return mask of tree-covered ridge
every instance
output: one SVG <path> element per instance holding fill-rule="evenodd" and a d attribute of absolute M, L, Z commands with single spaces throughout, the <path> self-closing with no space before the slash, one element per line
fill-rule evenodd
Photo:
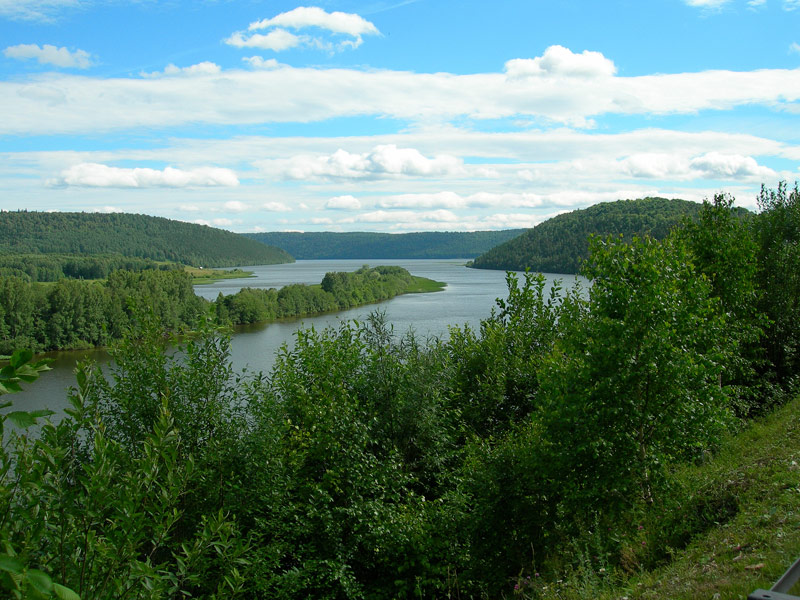
<path fill-rule="evenodd" d="M 283 250 L 257 243 L 237 234 L 203 225 L 191 224 L 159 217 L 136 214 L 114 213 L 93 213 L 2 211 L 0 215 L 0 254 L 120 255 L 124 257 L 174 262 L 188 265 L 216 267 L 293 262 L 292 257 Z"/>
<path fill-rule="evenodd" d="M 528 268 L 535 272 L 573 274 L 578 272 L 581 262 L 588 257 L 589 236 L 593 234 L 603 236 L 621 234 L 627 242 L 635 235 L 648 235 L 656 239 L 663 239 L 673 227 L 687 217 L 696 217 L 700 208 L 700 204 L 678 199 L 644 198 L 635 200 L 622 200 L 599 204 L 553 217 L 516 238 L 494 248 L 475 259 L 472 265 L 476 268 L 523 271 Z"/>
<path fill-rule="evenodd" d="M 269 290 L 246 288 L 230 296 L 220 296 L 212 304 L 194 293 L 190 274 L 182 270 L 150 269 L 136 272 L 121 270 L 110 273 L 106 281 L 83 281 L 62 278 L 53 284 L 34 283 L 19 277 L 0 277 L 0 354 L 22 347 L 38 351 L 85 348 L 105 345 L 118 338 L 137 320 L 138 311 L 147 310 L 167 329 L 174 331 L 195 327 L 204 315 L 213 315 L 221 323 L 244 324 L 334 311 L 388 299 L 415 289 L 420 280 L 401 267 L 364 267 L 354 272 L 327 273 L 320 286 L 296 284 Z"/>
<path fill-rule="evenodd" d="M 513 230 L 464 232 L 423 232 L 399 234 L 364 232 L 335 233 L 331 232 L 270 232 L 243 234 L 255 240 L 284 249 L 297 259 L 387 259 L 392 258 L 415 259 L 446 258 L 472 258 L 523 233 L 524 229 Z"/>

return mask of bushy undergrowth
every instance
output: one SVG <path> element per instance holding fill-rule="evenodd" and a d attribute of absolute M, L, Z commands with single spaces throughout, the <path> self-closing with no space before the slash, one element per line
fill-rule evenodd
<path fill-rule="evenodd" d="M 0 486 L 0 585 L 18 597 L 105 597 L 398 598 L 592 597 L 612 592 L 691 549 L 700 536 L 723 530 L 747 512 L 753 470 L 723 468 L 730 433 L 770 402 L 752 382 L 762 376 L 786 390 L 793 384 L 794 335 L 769 312 L 789 306 L 786 288 L 781 302 L 760 299 L 770 290 L 759 276 L 759 257 L 719 243 L 711 254 L 696 251 L 711 234 L 734 241 L 754 230 L 731 212 L 730 199 L 721 197 L 703 207 L 708 218 L 665 241 L 597 239 L 585 271 L 593 287 L 546 294 L 544 277 L 508 275 L 509 295 L 477 331 L 454 327 L 447 341 L 420 341 L 411 334 L 396 335 L 379 314 L 324 331 L 301 330 L 293 347 L 283 349 L 271 374 L 246 376 L 230 368 L 228 336 L 207 321 L 180 344 L 166 336 L 158 319 L 141 313 L 114 352 L 114 366 L 107 376 L 88 364 L 80 367 L 67 416 L 58 423 L 44 423 L 36 436 L 23 428 L 45 415 L 3 414 L 24 429 L 8 434 L 3 450 Z M 2 373 L 9 392 L 38 372 L 19 354 Z M 784 194 L 770 210 L 800 211 L 800 194 Z M 762 232 L 761 252 L 788 252 Z M 781 500 L 796 481 L 782 474 Z M 775 335 L 789 348 L 771 355 Z M 766 523 L 775 515 L 764 501 Z M 756 302 L 741 304 L 739 293 Z"/>

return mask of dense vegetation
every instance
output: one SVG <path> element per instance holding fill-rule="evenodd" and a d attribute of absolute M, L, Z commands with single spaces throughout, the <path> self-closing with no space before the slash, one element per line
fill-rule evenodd
<path fill-rule="evenodd" d="M 659 198 L 645 198 L 636 200 L 624 200 L 597 204 L 586 209 L 573 211 L 549 219 L 523 234 L 503 244 L 493 248 L 475 259 L 471 266 L 478 268 L 523 271 L 527 269 L 537 272 L 568 274 L 577 273 L 582 262 L 589 257 L 589 236 L 622 235 L 624 240 L 629 241 L 635 236 L 649 236 L 659 240 L 665 238 L 671 229 L 678 224 L 687 216 L 696 216 L 700 208 L 699 204 L 683 200 Z"/>
<path fill-rule="evenodd" d="M 760 214 L 742 221 L 726 195 L 702 205 L 698 218 L 664 238 L 594 238 L 584 271 L 593 286 L 546 294 L 543 276 L 508 274 L 509 296 L 477 330 L 454 328 L 448 340 L 423 344 L 411 334 L 396 336 L 377 312 L 366 323 L 343 323 L 338 329 L 299 332 L 293 349 L 284 348 L 270 376 L 240 377 L 230 367 L 228 337 L 203 325 L 181 348 L 172 349 L 159 323 L 143 312 L 114 351 L 115 365 L 108 376 L 90 365 L 80 366 L 68 416 L 56 424 L 44 423 L 38 437 L 11 435 L 0 457 L 0 549 L 0 585 L 13 593 L 65 598 L 69 588 L 85 599 L 113 597 L 382 598 L 413 597 L 589 597 L 652 566 L 668 564 L 679 551 L 712 526 L 736 521 L 748 482 L 727 471 L 692 483 L 692 471 L 725 457 L 727 437 L 747 420 L 796 395 L 800 324 L 800 191 L 783 186 L 759 194 Z M 765 523 L 796 501 L 797 475 L 786 463 L 777 484 L 767 486 L 782 508 L 761 497 Z M 36 376 L 29 355 L 17 354 L 0 375 L 7 391 Z M 1 416 L 20 428 L 43 416 L 16 411 Z M 797 538 L 797 530 L 786 528 L 779 543 Z M 773 468 L 766 454 L 760 471 Z M 728 549 L 741 542 L 725 538 Z"/>
<path fill-rule="evenodd" d="M 135 320 L 138 307 L 147 305 L 165 329 L 179 331 L 194 327 L 205 315 L 212 313 L 220 323 L 244 324 L 332 311 L 383 300 L 414 290 L 425 279 L 412 276 L 402 267 L 371 267 L 365 266 L 353 273 L 329 272 L 319 286 L 291 285 L 278 290 L 244 289 L 233 295 L 221 296 L 212 304 L 194 293 L 191 274 L 181 270 L 147 270 L 136 272 L 121 270 L 110 273 L 106 281 L 85 281 L 62 279 L 53 284 L 33 283 L 18 277 L 0 277 L 0 353 L 23 347 L 39 352 L 58 349 L 76 349 L 107 345 L 112 340 L 119 339 Z"/>
<path fill-rule="evenodd" d="M 112 271 L 119 270 L 139 271 L 153 269 L 167 270 L 181 268 L 177 263 L 162 263 L 147 259 L 126 257 L 122 255 L 93 255 L 35 254 L 0 254 L 0 276 L 15 276 L 26 280 L 40 282 L 54 282 L 64 278 L 79 279 L 105 279 Z"/>
<path fill-rule="evenodd" d="M 389 259 L 472 258 L 523 233 L 523 228 L 514 230 L 463 232 L 424 232 L 400 234 L 361 232 L 336 233 L 332 232 L 270 232 L 243 234 L 250 238 L 285 250 L 297 259 Z"/>
<path fill-rule="evenodd" d="M 292 257 L 280 249 L 263 245 L 228 231 L 151 216 L 119 213 L 108 214 L 55 212 L 0 211 L 0 255 L 27 254 L 86 255 L 116 255 L 122 257 L 174 262 L 187 265 L 217 267 L 292 262 Z"/>

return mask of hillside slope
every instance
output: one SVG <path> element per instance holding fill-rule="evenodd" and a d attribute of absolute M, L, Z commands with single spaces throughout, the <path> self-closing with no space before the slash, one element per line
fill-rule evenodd
<path fill-rule="evenodd" d="M 477 258 L 471 266 L 477 268 L 507 270 L 524 270 L 529 267 L 531 271 L 568 274 L 577 273 L 582 259 L 588 257 L 588 239 L 590 234 L 605 235 L 622 234 L 627 241 L 635 235 L 647 234 L 658 239 L 665 237 L 672 227 L 678 223 L 686 216 L 696 216 L 701 204 L 678 199 L 645 198 L 634 200 L 622 200 L 599 204 L 553 217 L 514 239 L 492 249 Z"/>
<path fill-rule="evenodd" d="M 330 232 L 270 232 L 243 234 L 249 238 L 284 249 L 297 259 L 376 259 L 399 258 L 415 259 L 434 258 L 472 258 L 523 233 L 524 229 L 513 230 L 465 232 L 425 232 L 398 234 L 363 232 L 338 233 Z"/>
<path fill-rule="evenodd" d="M 19 211 L 15 212 L 0 212 L 0 254 L 24 254 L 117 255 L 161 261 L 172 261 L 189 265 L 215 267 L 293 262 L 292 256 L 282 250 L 261 244 L 234 233 L 210 227 L 139 214 L 105 213 L 36 212 Z"/>

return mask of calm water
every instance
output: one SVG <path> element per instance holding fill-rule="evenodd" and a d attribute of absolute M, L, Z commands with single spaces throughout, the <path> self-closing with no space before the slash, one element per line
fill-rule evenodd
<path fill-rule="evenodd" d="M 296 331 L 301 327 L 327 328 L 337 326 L 342 320 L 363 319 L 376 310 L 384 311 L 396 334 L 413 329 L 420 339 L 431 336 L 446 337 L 449 326 L 466 324 L 474 328 L 490 314 L 497 298 L 506 298 L 505 272 L 464 268 L 465 259 L 431 260 L 328 260 L 298 261 L 292 264 L 245 267 L 256 276 L 246 279 L 227 280 L 194 288 L 197 294 L 212 300 L 219 294 L 233 294 L 243 287 L 278 288 L 291 283 L 316 284 L 330 271 L 355 271 L 363 265 L 400 265 L 416 275 L 448 283 L 444 291 L 425 294 L 408 294 L 383 302 L 336 313 L 237 328 L 232 340 L 232 361 L 237 370 L 247 367 L 251 371 L 269 371 L 274 363 L 276 351 L 285 343 L 292 345 Z M 46 373 L 28 390 L 12 397 L 16 408 L 24 411 L 47 407 L 56 410 L 64 407 L 68 387 L 74 385 L 74 370 L 77 361 L 86 357 L 101 364 L 109 363 L 108 354 L 103 350 L 51 353 L 53 370 Z M 570 285 L 574 276 L 547 275 L 550 280 L 561 278 Z"/>

